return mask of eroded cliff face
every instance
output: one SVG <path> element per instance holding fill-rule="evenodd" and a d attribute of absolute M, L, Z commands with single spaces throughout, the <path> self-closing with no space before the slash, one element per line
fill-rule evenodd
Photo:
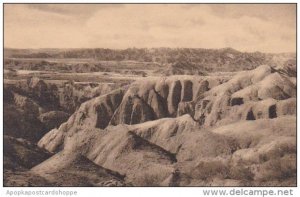
<path fill-rule="evenodd" d="M 32 77 L 26 81 L 22 81 L 16 84 L 11 85 L 9 84 L 5 84 L 4 89 L 4 120 L 5 134 L 10 136 L 27 139 L 32 142 L 36 142 L 51 129 L 58 128 L 62 123 L 66 122 L 71 115 L 85 101 L 111 91 L 115 88 L 115 84 L 96 84 L 92 85 L 88 84 L 75 84 L 71 82 L 60 84 L 49 83 L 36 77 Z M 104 111 L 99 109 L 99 113 L 107 113 Z"/>
<path fill-rule="evenodd" d="M 294 185 L 296 168 L 296 120 L 295 116 L 296 98 L 296 88 L 293 75 L 271 67 L 264 65 L 250 71 L 238 72 L 234 77 L 218 76 L 174 76 L 162 78 L 146 78 L 142 81 L 137 81 L 129 86 L 95 98 L 83 103 L 77 111 L 64 123 L 59 128 L 51 130 L 39 141 L 38 145 L 53 153 L 70 150 L 77 152 L 96 164 L 126 175 L 126 180 L 134 185 L 234 185 Z"/>
<path fill-rule="evenodd" d="M 174 76 L 166 78 L 146 78 L 145 80 L 135 82 L 129 86 L 105 95 L 96 98 L 82 104 L 81 106 L 64 125 L 68 128 L 84 125 L 103 129 L 110 125 L 129 124 L 127 125 L 137 124 L 153 120 L 170 117 L 174 118 L 188 113 L 192 118 L 202 126 L 207 127 L 220 124 L 235 122 L 241 120 L 251 120 L 263 118 L 275 118 L 278 116 L 289 114 L 294 114 L 295 96 L 296 98 L 296 86 L 291 81 L 290 77 L 285 75 L 281 74 L 269 66 L 261 66 L 254 70 L 241 72 L 232 78 L 216 76 Z"/>

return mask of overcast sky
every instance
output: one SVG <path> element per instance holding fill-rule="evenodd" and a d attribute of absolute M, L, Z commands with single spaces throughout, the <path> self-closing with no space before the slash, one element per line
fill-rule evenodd
<path fill-rule="evenodd" d="M 217 5 L 213 4 L 167 5 L 110 5 L 93 5 L 85 4 L 80 5 L 54 4 L 30 4 L 26 5 L 14 4 L 4 4 L 4 47 L 19 48 L 106 48 L 157 47 L 218 48 L 231 47 L 243 51 L 282 52 L 296 52 L 296 4 L 259 4 L 243 5 L 221 4 Z"/>

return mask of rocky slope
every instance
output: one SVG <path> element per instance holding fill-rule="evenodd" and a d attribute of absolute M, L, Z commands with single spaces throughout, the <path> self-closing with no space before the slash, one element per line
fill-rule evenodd
<path fill-rule="evenodd" d="M 40 186 L 51 185 L 48 181 L 42 177 L 34 175 L 27 170 L 37 165 L 50 157 L 51 157 L 51 153 L 45 150 L 38 147 L 34 144 L 28 141 L 21 138 L 16 138 L 9 136 L 5 135 L 3 140 L 4 144 L 3 148 L 4 148 L 3 162 L 4 180 L 3 179 L 4 186 Z"/>
<path fill-rule="evenodd" d="M 44 178 L 53 185 L 58 186 L 114 186 L 124 186 L 123 176 L 118 173 L 112 171 L 95 164 L 82 155 L 72 152 L 63 151 L 53 156 L 49 159 L 43 162 L 31 169 L 30 173 L 40 176 Z"/>
<path fill-rule="evenodd" d="M 59 128 L 51 130 L 39 141 L 38 145 L 53 153 L 69 151 L 76 152 L 98 165 L 119 172 L 125 176 L 125 180 L 134 185 L 163 185 L 167 186 L 190 185 L 231 185 L 271 185 L 288 186 L 295 185 L 296 169 L 296 86 L 293 73 L 263 65 L 251 71 L 244 71 L 237 73 L 234 77 L 228 76 L 189 76 L 183 75 L 157 79 L 149 77 L 125 87 L 87 101 L 64 123 Z"/>
<path fill-rule="evenodd" d="M 74 130 L 70 130 L 65 138 L 63 147 L 58 147 L 64 150 L 72 153 L 77 152 L 99 165 L 112 170 L 117 171 L 126 176 L 126 181 L 129 183 L 139 184 L 138 180 L 142 177 L 141 172 L 150 171 L 154 171 L 157 169 L 168 172 L 171 172 L 173 168 L 171 164 L 177 160 L 174 155 L 160 147 L 144 139 L 132 132 L 124 129 L 101 130 L 94 128 L 78 128 Z M 42 139 L 39 144 L 42 146 Z M 56 138 L 51 140 L 57 140 Z"/>
<path fill-rule="evenodd" d="M 4 168 L 7 169 L 11 169 L 11 170 L 20 168 L 21 169 L 29 169 L 45 160 L 51 156 L 51 153 L 43 149 L 42 149 L 30 142 L 21 138 L 16 138 L 4 135 Z"/>
<path fill-rule="evenodd" d="M 150 77 L 140 81 L 135 82 L 129 86 L 127 90 L 124 88 L 109 94 L 98 97 L 83 104 L 71 117 L 67 122 L 62 125 L 60 130 L 67 130 L 71 127 L 75 127 L 79 125 L 91 126 L 103 129 L 108 125 L 129 124 L 135 124 L 167 117 L 176 117 L 185 114 L 189 114 L 200 124 L 206 126 L 211 126 L 220 123 L 237 121 L 246 119 L 250 120 L 262 118 L 274 118 L 281 115 L 292 114 L 295 112 L 294 108 L 296 100 L 296 86 L 292 81 L 291 77 L 281 74 L 269 66 L 262 66 L 252 71 L 242 72 L 239 73 L 231 79 L 223 76 L 173 76 L 159 79 Z"/>

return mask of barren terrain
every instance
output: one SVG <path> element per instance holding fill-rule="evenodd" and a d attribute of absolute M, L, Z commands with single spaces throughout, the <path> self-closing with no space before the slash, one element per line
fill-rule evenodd
<path fill-rule="evenodd" d="M 11 186 L 296 186 L 296 95 L 296 55 L 289 53 L 282 54 L 244 53 L 230 48 L 220 49 L 172 49 L 168 48 L 134 49 L 121 50 L 99 49 L 79 49 L 75 50 L 47 49 L 33 50 L 5 49 L 4 74 L 4 186 Z"/>

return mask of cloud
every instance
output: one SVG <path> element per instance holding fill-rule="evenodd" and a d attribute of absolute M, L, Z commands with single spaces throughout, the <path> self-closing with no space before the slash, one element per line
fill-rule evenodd
<path fill-rule="evenodd" d="M 115 5 L 109 4 L 96 5 L 86 4 L 28 4 L 27 7 L 33 9 L 50 13 L 54 14 L 69 15 L 79 18 L 84 17 L 88 17 L 94 13 L 102 9 L 106 9 L 112 7 L 120 7 L 124 6 L 120 4 Z"/>
<path fill-rule="evenodd" d="M 295 24 L 295 22 L 296 6 L 291 4 L 237 4 L 221 4 L 217 5 L 212 5 L 211 8 L 214 13 L 214 14 L 218 15 L 222 17 L 231 18 L 239 18 L 245 16 L 254 17 L 259 19 L 279 22 L 284 25 L 290 25 Z"/>
<path fill-rule="evenodd" d="M 11 5 L 10 7 L 5 6 L 5 46 L 22 48 L 39 47 L 57 47 L 61 48 L 78 47 L 94 47 L 117 48 L 140 47 L 181 47 L 204 48 L 216 48 L 231 47 L 244 51 L 257 51 L 272 52 L 295 51 L 296 46 L 295 5 L 251 5 L 214 5 L 208 4 L 174 5 L 156 4 L 147 5 L 135 4 L 118 6 L 118 5 L 62 5 L 53 6 L 45 5 L 40 5 L 36 7 Z"/>

